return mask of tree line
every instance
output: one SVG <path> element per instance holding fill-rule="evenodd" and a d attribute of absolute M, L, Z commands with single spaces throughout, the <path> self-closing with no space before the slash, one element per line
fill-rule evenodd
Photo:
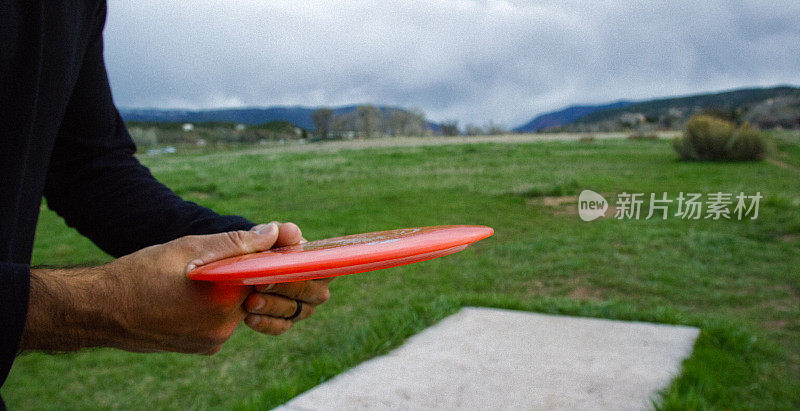
<path fill-rule="evenodd" d="M 448 136 L 467 135 L 492 135 L 505 134 L 510 132 L 500 125 L 492 122 L 483 127 L 470 124 L 464 127 L 463 132 L 457 121 L 453 120 L 444 121 L 438 125 L 436 130 L 432 129 L 423 111 L 417 108 L 408 110 L 396 108 L 382 108 L 371 105 L 362 105 L 353 110 L 342 112 L 337 112 L 329 108 L 319 108 L 312 113 L 312 119 L 315 129 L 316 136 L 321 139 L 344 138 L 362 138 L 393 136 L 426 136 L 436 134 Z"/>
<path fill-rule="evenodd" d="M 433 133 L 426 118 L 425 113 L 420 109 L 405 110 L 394 108 L 382 108 L 371 105 L 360 105 L 354 110 L 338 113 L 329 108 L 319 108 L 312 113 L 312 119 L 317 137 L 322 139 L 339 138 L 363 138 L 390 136 L 420 136 L 429 135 Z"/>

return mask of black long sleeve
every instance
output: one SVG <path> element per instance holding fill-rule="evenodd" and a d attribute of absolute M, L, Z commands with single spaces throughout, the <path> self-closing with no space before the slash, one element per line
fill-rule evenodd
<path fill-rule="evenodd" d="M 67 223 L 89 238 L 109 254 L 120 256 L 153 244 L 159 244 L 188 234 L 207 234 L 253 227 L 252 223 L 240 217 L 219 215 L 208 209 L 183 200 L 166 187 L 155 180 L 148 170 L 133 157 L 135 147 L 113 102 L 104 64 L 102 36 L 99 29 L 88 46 L 80 73 L 55 142 L 44 192 L 49 207 L 63 217 Z"/>
<path fill-rule="evenodd" d="M 208 209 L 183 200 L 157 181 L 134 157 L 135 147 L 114 105 L 103 60 L 102 30 L 105 22 L 106 2 L 101 0 L 0 0 L 0 387 L 4 381 L 16 355 L 23 330 L 28 306 L 37 303 L 29 300 L 30 260 L 39 209 L 44 195 L 49 206 L 80 232 L 110 254 L 117 256 L 189 234 L 206 234 L 253 227 L 253 223 L 238 216 L 221 216 Z"/>
<path fill-rule="evenodd" d="M 30 273 L 27 265 L 0 262 L 0 387 L 4 382 L 18 351 L 19 343 L 25 324 L 28 304 Z M 0 397 L 0 410 L 6 409 Z"/>

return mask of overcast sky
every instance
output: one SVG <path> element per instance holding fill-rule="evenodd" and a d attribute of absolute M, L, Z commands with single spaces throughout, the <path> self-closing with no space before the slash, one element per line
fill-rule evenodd
<path fill-rule="evenodd" d="M 495 122 L 515 127 L 539 113 L 578 103 L 600 103 L 624 98 L 637 99 L 754 86 L 800 83 L 800 0 L 611 1 L 411 0 L 334 1 L 330 0 L 195 0 L 189 1 L 109 0 L 109 19 L 105 30 L 106 59 L 116 101 L 120 107 L 200 108 L 285 105 L 335 105 L 369 103 L 422 108 L 432 120 L 458 119 L 461 124 Z"/>

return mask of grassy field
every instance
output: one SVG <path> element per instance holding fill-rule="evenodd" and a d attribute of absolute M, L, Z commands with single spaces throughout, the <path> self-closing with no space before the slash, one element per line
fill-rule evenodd
<path fill-rule="evenodd" d="M 667 141 L 600 140 L 593 142 L 486 143 L 437 146 L 181 155 L 142 158 L 156 176 L 184 197 L 225 213 L 238 213 L 255 221 L 290 220 L 299 223 L 308 239 L 409 226 L 448 224 L 483 224 L 495 227 L 496 235 L 459 254 L 420 264 L 338 279 L 331 284 L 333 298 L 311 318 L 280 338 L 262 337 L 242 327 L 217 356 L 145 355 L 98 349 L 67 355 L 27 354 L 18 360 L 2 392 L 11 409 L 158 408 L 230 408 L 259 409 L 275 406 L 354 365 L 398 346 L 409 336 L 468 305 L 596 317 L 693 325 L 703 329 L 692 356 L 685 362 L 682 374 L 657 402 L 662 408 L 800 408 L 800 153 L 797 134 L 781 140 L 783 167 L 768 163 L 687 163 L 678 161 Z M 709 192 L 762 192 L 759 219 L 746 221 L 626 220 L 607 219 L 582 223 L 568 197 L 587 187 L 612 199 L 621 191 L 649 193 Z M 43 209 L 34 256 L 35 264 L 66 264 L 107 261 L 108 257 L 67 227 L 51 212 Z"/>

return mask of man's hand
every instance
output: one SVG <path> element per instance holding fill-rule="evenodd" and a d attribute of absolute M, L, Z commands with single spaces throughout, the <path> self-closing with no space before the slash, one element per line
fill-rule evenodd
<path fill-rule="evenodd" d="M 279 334 L 291 327 L 292 321 L 284 319 L 294 313 L 297 299 L 303 302 L 303 310 L 298 319 L 309 317 L 315 306 L 329 298 L 328 281 L 317 280 L 260 287 L 234 286 L 187 280 L 186 273 L 195 267 L 225 258 L 269 249 L 302 241 L 300 230 L 292 223 L 255 226 L 252 231 L 240 231 L 202 236 L 188 236 L 161 245 L 151 246 L 102 266 L 76 269 L 32 270 L 29 310 L 20 350 L 47 350 L 62 351 L 94 346 L 107 346 L 140 352 L 167 351 L 210 354 L 217 352 L 243 319 L 255 330 L 270 334 Z"/>
<path fill-rule="evenodd" d="M 313 313 L 316 306 L 327 301 L 330 295 L 328 285 L 331 278 L 316 280 L 256 286 L 254 291 L 246 300 L 244 306 L 248 314 L 244 322 L 254 330 L 265 334 L 278 335 L 288 330 L 297 321 L 307 318 Z M 293 223 L 281 223 L 273 222 L 279 224 L 279 235 L 275 243 L 275 247 L 291 245 L 306 242 L 299 228 Z M 293 316 L 298 306 L 297 301 L 301 302 L 302 311 L 292 320 L 288 320 L 287 317 Z M 264 226 L 260 225 L 252 229 L 257 230 Z"/>

